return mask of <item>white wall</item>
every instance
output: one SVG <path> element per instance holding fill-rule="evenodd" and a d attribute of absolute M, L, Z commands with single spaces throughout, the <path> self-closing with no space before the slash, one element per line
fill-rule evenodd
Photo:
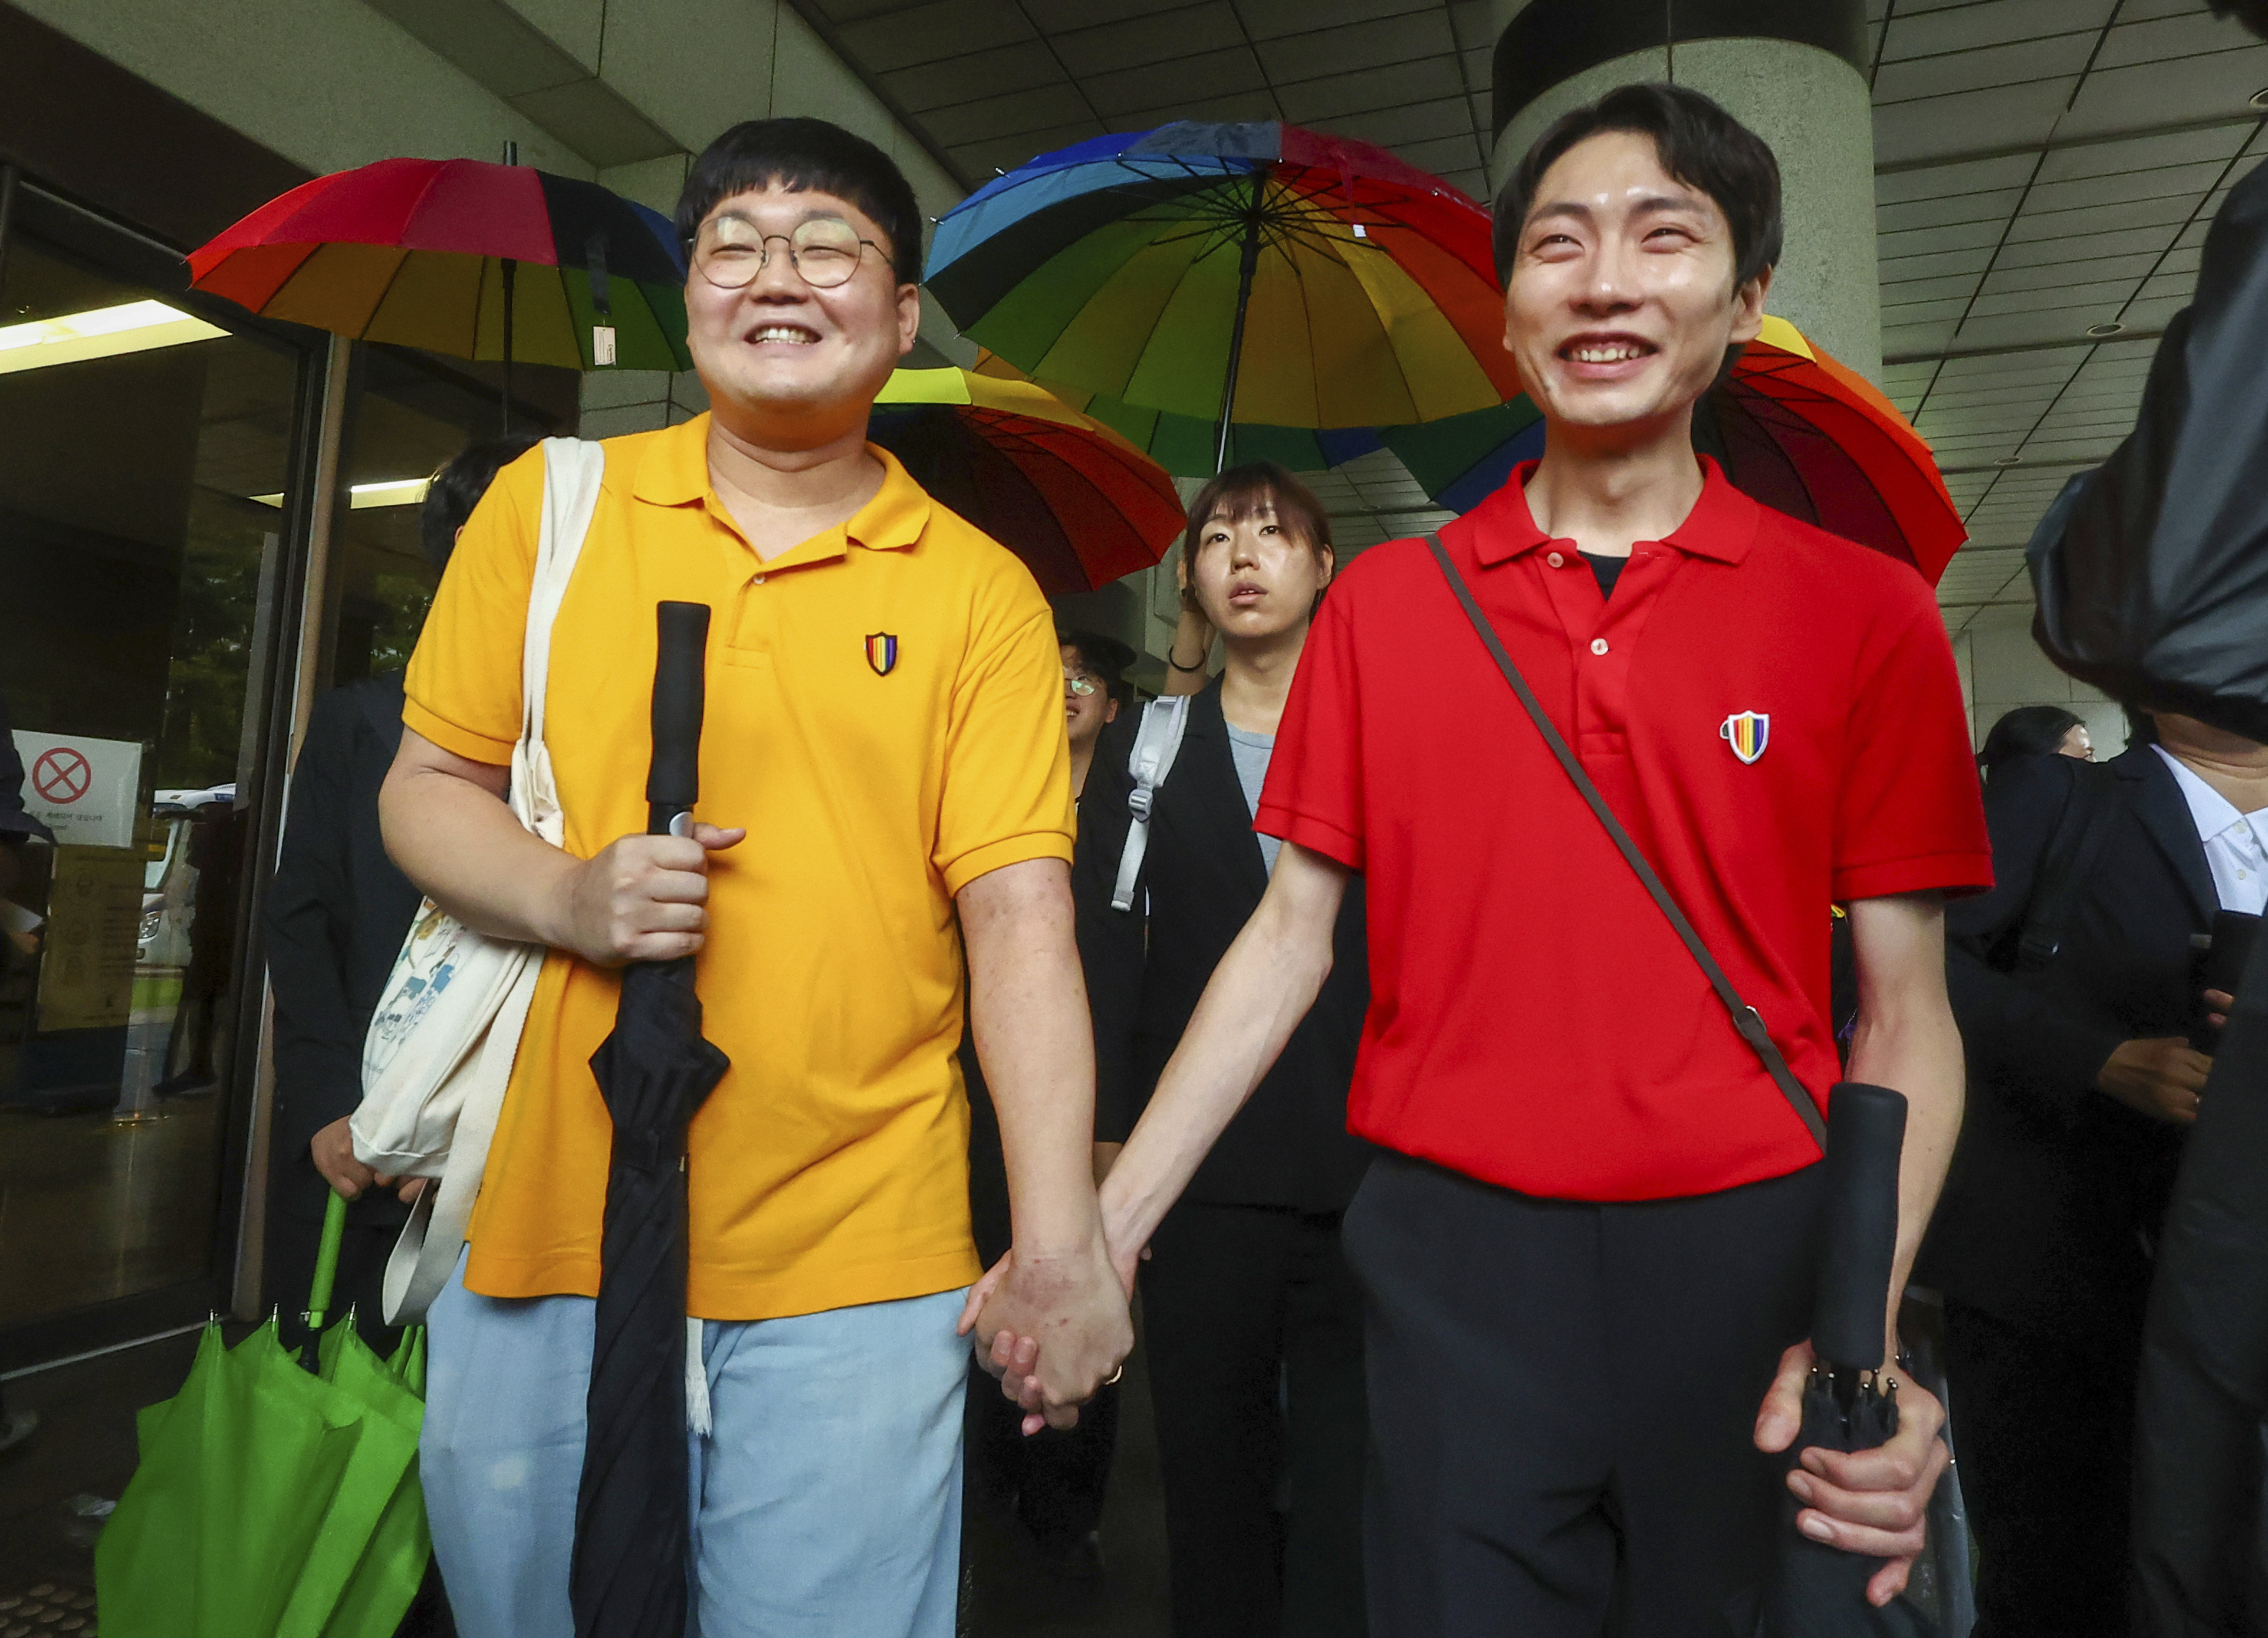
<path fill-rule="evenodd" d="M 2028 606 L 1982 611 L 1966 629 L 1953 635 L 1952 642 L 1970 719 L 1972 743 L 1979 746 L 1994 722 L 2006 711 L 2022 705 L 2053 704 L 2071 709 L 2086 722 L 2099 760 L 2124 749 L 2127 732 L 2122 709 L 2097 690 L 2066 676 L 2039 649 L 2030 635 L 2031 608 Z"/>

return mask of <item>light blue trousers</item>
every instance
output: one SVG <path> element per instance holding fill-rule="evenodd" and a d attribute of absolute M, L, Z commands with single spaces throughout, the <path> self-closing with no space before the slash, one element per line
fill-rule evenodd
<path fill-rule="evenodd" d="M 963 1296 L 958 1291 L 779 1319 L 705 1324 L 703 1347 L 713 1422 L 708 1437 L 691 1437 L 693 1607 L 688 1638 L 952 1638 L 955 1625 L 962 1476 L 962 1402 L 970 1346 L 954 1332 Z M 429 1385 L 420 1464 L 436 1554 L 462 1638 L 572 1638 L 569 1571 L 583 1450 L 594 1305 L 589 1298 L 491 1299 L 466 1291 L 460 1269 L 429 1314 Z"/>

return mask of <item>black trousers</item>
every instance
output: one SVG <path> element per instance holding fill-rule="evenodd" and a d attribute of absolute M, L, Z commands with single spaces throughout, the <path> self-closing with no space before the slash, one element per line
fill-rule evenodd
<path fill-rule="evenodd" d="M 1145 1341 L 1162 1472 L 1174 1638 L 1353 1638 L 1365 1631 L 1361 1566 L 1361 1499 L 1366 1438 L 1361 1304 L 1341 1249 L 1338 1215 L 1184 1201 L 1160 1224 L 1141 1272 Z"/>
<path fill-rule="evenodd" d="M 1388 1638 L 1725 1638 L 1727 1604 L 1765 1573 L 1778 1527 L 1782 1463 L 1753 1448 L 1753 1424 L 1782 1352 L 1808 1332 L 1822 1167 L 1708 1196 L 1604 1206 L 1530 1198 L 1398 1155 L 1376 1160 L 1346 1216 L 1346 1250 L 1366 1302 L 1374 1464 L 1367 1501 L 1367 1568 L 1372 1630 Z"/>
<path fill-rule="evenodd" d="M 1103 1386 L 1069 1430 L 1047 1429 L 1028 1437 L 1021 1432 L 1022 1412 L 1002 1393 L 998 1381 L 973 1359 L 964 1406 L 965 1494 L 969 1506 L 998 1512 L 1012 1511 L 1045 1552 L 1059 1554 L 1071 1552 L 1100 1528 L 1116 1440 L 1119 1389 Z M 1011 1247 L 1012 1216 L 998 1120 L 972 1047 L 964 1040 L 961 1060 L 971 1106 L 970 1190 L 972 1230 L 980 1260 L 988 1269 Z"/>
<path fill-rule="evenodd" d="M 2142 1316 L 2074 1336 L 2016 1326 L 1978 1308 L 1947 1302 L 1947 1378 L 1965 1504 L 1978 1550 L 1977 1638 L 2119 1638 L 2127 1632 L 2132 1436 Z"/>
<path fill-rule="evenodd" d="M 999 1381 L 972 1359 L 964 1409 L 966 1489 L 969 1505 L 996 1512 L 1012 1512 L 1043 1550 L 1057 1555 L 1070 1554 L 1100 1528 L 1116 1437 L 1120 1390 L 1115 1385 L 1103 1387 L 1080 1411 L 1079 1422 L 1067 1431 L 1049 1429 L 1028 1436 L 1021 1432 L 1021 1409 L 1004 1395 Z"/>

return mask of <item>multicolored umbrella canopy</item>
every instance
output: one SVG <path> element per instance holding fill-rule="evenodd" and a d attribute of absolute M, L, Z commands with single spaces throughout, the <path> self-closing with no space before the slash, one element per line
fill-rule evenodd
<path fill-rule="evenodd" d="M 1925 441 L 1879 389 L 1816 347 L 1787 321 L 1768 316 L 1759 338 L 1746 348 L 1727 380 L 1702 401 L 1696 413 L 1695 444 L 1718 459 L 1734 484 L 1758 500 L 1798 518 L 1910 562 L 1933 585 L 1967 533 Z M 1382 428 L 1380 435 L 1438 505 L 1464 512 L 1503 484 L 1517 464 L 1542 455 L 1544 431 L 1540 412 L 1524 394 L 1486 411 L 1425 425 Z"/>
<path fill-rule="evenodd" d="M 1091 591 L 1158 562 L 1185 525 L 1182 502 L 1167 473 L 1123 438 L 1032 383 L 947 369 L 898 370 L 885 386 L 870 420 L 870 438 L 891 451 L 931 495 L 1017 554 L 1048 595 Z"/>
<path fill-rule="evenodd" d="M 390 158 L 306 182 L 255 210 L 188 256 L 194 286 L 262 314 L 360 339 L 406 345 L 472 358 L 572 367 L 688 370 L 683 275 L 667 220 L 595 184 L 519 166 L 460 159 Z M 603 357 L 609 330 L 615 356 Z"/>
<path fill-rule="evenodd" d="M 1270 121 L 1235 125 L 1178 121 L 1146 133 L 1101 136 L 1039 158 L 988 184 L 939 222 L 929 259 L 928 287 L 966 334 L 1031 375 L 1138 407 L 1214 424 L 1223 443 L 1228 423 L 1334 430 L 1428 422 L 1499 404 L 1519 390 L 1512 363 L 1501 346 L 1501 296 L 1494 275 L 1488 213 L 1457 189 L 1373 146 Z"/>
<path fill-rule="evenodd" d="M 1220 459 L 1217 423 L 1136 406 L 1051 380 L 1041 384 L 1049 393 L 1137 446 L 1169 474 L 1182 477 L 1211 477 Z M 1230 427 L 1225 466 L 1266 459 L 1295 472 L 1322 472 L 1384 447 L 1373 429 L 1327 430 L 1236 422 Z M 1028 378 L 996 354 L 982 350 L 973 370 L 976 375 L 1021 381 Z"/>

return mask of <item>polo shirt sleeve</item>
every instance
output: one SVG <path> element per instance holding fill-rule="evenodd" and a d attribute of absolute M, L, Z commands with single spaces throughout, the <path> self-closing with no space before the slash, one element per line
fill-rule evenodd
<path fill-rule="evenodd" d="M 464 527 L 428 615 L 407 672 L 403 724 L 445 750 L 485 766 L 508 766 L 520 731 L 522 652 L 539 532 L 544 476 L 543 455 L 539 445 L 502 470 Z"/>
<path fill-rule="evenodd" d="M 1049 611 L 1024 569 L 1001 554 L 1007 570 L 990 577 L 976 593 L 969 646 L 954 686 L 945 731 L 942 793 L 932 863 L 952 894 L 989 871 L 1035 858 L 1072 859 L 1075 823 L 1064 714 L 1061 659 Z"/>
<path fill-rule="evenodd" d="M 1357 664 L 1351 594 L 1343 584 L 1325 596 L 1305 645 L 1281 721 L 1256 819 L 1256 829 L 1331 858 L 1351 870 L 1361 870 L 1365 857 L 1359 677 Z"/>
<path fill-rule="evenodd" d="M 1832 893 L 1838 903 L 1931 889 L 1959 896 L 1987 890 L 1992 883 L 1992 854 L 1957 671 L 1940 614 L 1918 584 L 1891 616 L 1871 630 L 1859 655 L 1837 801 Z"/>

